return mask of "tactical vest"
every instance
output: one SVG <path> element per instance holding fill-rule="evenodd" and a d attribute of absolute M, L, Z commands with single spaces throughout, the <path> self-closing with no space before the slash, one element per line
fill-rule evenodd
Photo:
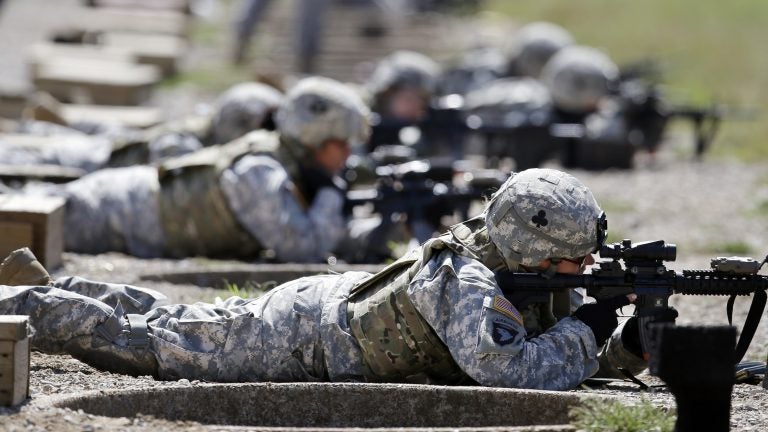
<path fill-rule="evenodd" d="M 194 256 L 213 256 L 252 257 L 262 251 L 262 246 L 237 221 L 219 184 L 220 175 L 241 157 L 250 154 L 276 154 L 279 140 L 275 133 L 264 131 L 255 131 L 227 144 L 208 147 L 194 153 L 165 161 L 158 168 L 161 191 L 160 207 L 168 254 L 179 257 Z"/>
<path fill-rule="evenodd" d="M 348 316 L 351 332 L 358 341 L 371 374 L 368 378 L 374 381 L 401 382 L 429 382 L 443 384 L 455 384 L 469 379 L 454 361 L 448 349 L 429 325 L 420 315 L 408 296 L 407 289 L 414 276 L 435 251 L 449 248 L 458 254 L 476 258 L 479 250 L 486 246 L 487 236 L 476 236 L 477 232 L 484 233 L 484 227 L 478 231 L 478 221 L 474 219 L 451 228 L 451 233 L 429 241 L 353 288 L 348 302 Z"/>

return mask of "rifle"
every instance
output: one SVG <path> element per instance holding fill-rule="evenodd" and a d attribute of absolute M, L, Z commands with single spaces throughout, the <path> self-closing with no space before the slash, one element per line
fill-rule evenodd
<path fill-rule="evenodd" d="M 678 313 L 667 304 L 671 294 L 696 295 L 716 295 L 729 296 L 727 307 L 728 322 L 732 322 L 733 304 L 737 296 L 753 295 L 753 299 L 736 348 L 735 357 L 737 364 L 742 359 L 752 339 L 766 304 L 768 284 L 768 276 L 758 275 L 758 271 L 768 260 L 768 256 L 761 263 L 748 257 L 712 258 L 710 270 L 685 270 L 678 272 L 666 268 L 663 262 L 676 260 L 676 245 L 660 240 L 633 244 L 629 239 L 621 242 L 602 246 L 599 252 L 601 258 L 608 258 L 594 265 L 591 274 L 574 275 L 568 274 L 557 274 L 548 279 L 536 273 L 497 272 L 497 280 L 506 297 L 520 296 L 520 290 L 547 291 L 557 291 L 580 287 L 586 288 L 588 295 L 598 300 L 634 293 L 637 297 L 634 314 L 637 318 L 643 355 L 647 359 L 653 347 L 652 329 L 654 324 L 673 323 Z"/>
<path fill-rule="evenodd" d="M 400 164 L 386 165 L 375 168 L 377 179 L 374 187 L 347 191 L 345 207 L 346 213 L 350 214 L 355 207 L 371 205 L 373 212 L 381 215 L 381 221 L 369 243 L 376 244 L 386 244 L 387 235 L 397 220 L 405 219 L 411 235 L 421 243 L 432 237 L 435 231 L 442 229 L 441 218 L 458 214 L 462 221 L 468 219 L 471 203 L 485 198 L 503 183 L 507 175 L 497 170 L 480 170 L 472 172 L 464 172 L 459 182 L 455 177 L 461 172 L 455 163 L 442 163 L 417 160 Z"/>

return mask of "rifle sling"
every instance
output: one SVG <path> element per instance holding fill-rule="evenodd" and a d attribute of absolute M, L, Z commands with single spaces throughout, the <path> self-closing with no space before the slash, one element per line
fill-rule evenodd
<path fill-rule="evenodd" d="M 757 329 L 760 319 L 765 308 L 768 296 L 764 290 L 756 290 L 746 319 L 736 346 L 735 353 L 735 364 L 740 363 L 746 352 Z M 733 306 L 735 301 L 736 295 L 729 296 L 727 304 L 727 316 L 729 325 L 732 325 Z"/>

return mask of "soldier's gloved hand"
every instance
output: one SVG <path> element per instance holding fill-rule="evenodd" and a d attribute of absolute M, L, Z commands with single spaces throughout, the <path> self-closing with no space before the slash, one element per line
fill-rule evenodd
<path fill-rule="evenodd" d="M 630 304 L 630 300 L 625 296 L 621 296 L 603 300 L 596 303 L 587 303 L 578 308 L 573 314 L 574 317 L 580 320 L 590 327 L 594 335 L 598 345 L 603 345 L 618 325 L 616 310 L 621 307 Z"/>
<path fill-rule="evenodd" d="M 300 168 L 301 174 L 301 178 L 303 185 L 303 191 L 306 193 L 308 202 L 312 202 L 318 191 L 325 187 L 329 187 L 343 193 L 346 189 L 346 184 L 341 178 L 333 175 L 326 170 L 318 166 L 302 165 Z"/>
<path fill-rule="evenodd" d="M 637 317 L 634 316 L 628 319 L 622 330 L 621 337 L 621 341 L 624 348 L 625 349 L 637 357 L 644 358 L 640 335 L 638 321 Z M 677 311 L 671 307 L 658 313 L 657 318 L 660 322 L 669 322 L 674 323 L 678 315 Z"/>
<path fill-rule="evenodd" d="M 639 358 L 643 358 L 643 352 L 640 337 L 637 317 L 630 317 L 627 321 L 622 330 L 621 339 L 623 347 L 628 351 Z"/>

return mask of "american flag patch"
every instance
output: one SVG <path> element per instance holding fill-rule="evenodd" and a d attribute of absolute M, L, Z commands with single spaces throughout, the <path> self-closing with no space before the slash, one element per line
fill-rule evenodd
<path fill-rule="evenodd" d="M 521 325 L 523 325 L 523 317 L 519 312 L 505 297 L 496 295 L 493 299 L 492 303 L 491 308 L 511 318 Z"/>

